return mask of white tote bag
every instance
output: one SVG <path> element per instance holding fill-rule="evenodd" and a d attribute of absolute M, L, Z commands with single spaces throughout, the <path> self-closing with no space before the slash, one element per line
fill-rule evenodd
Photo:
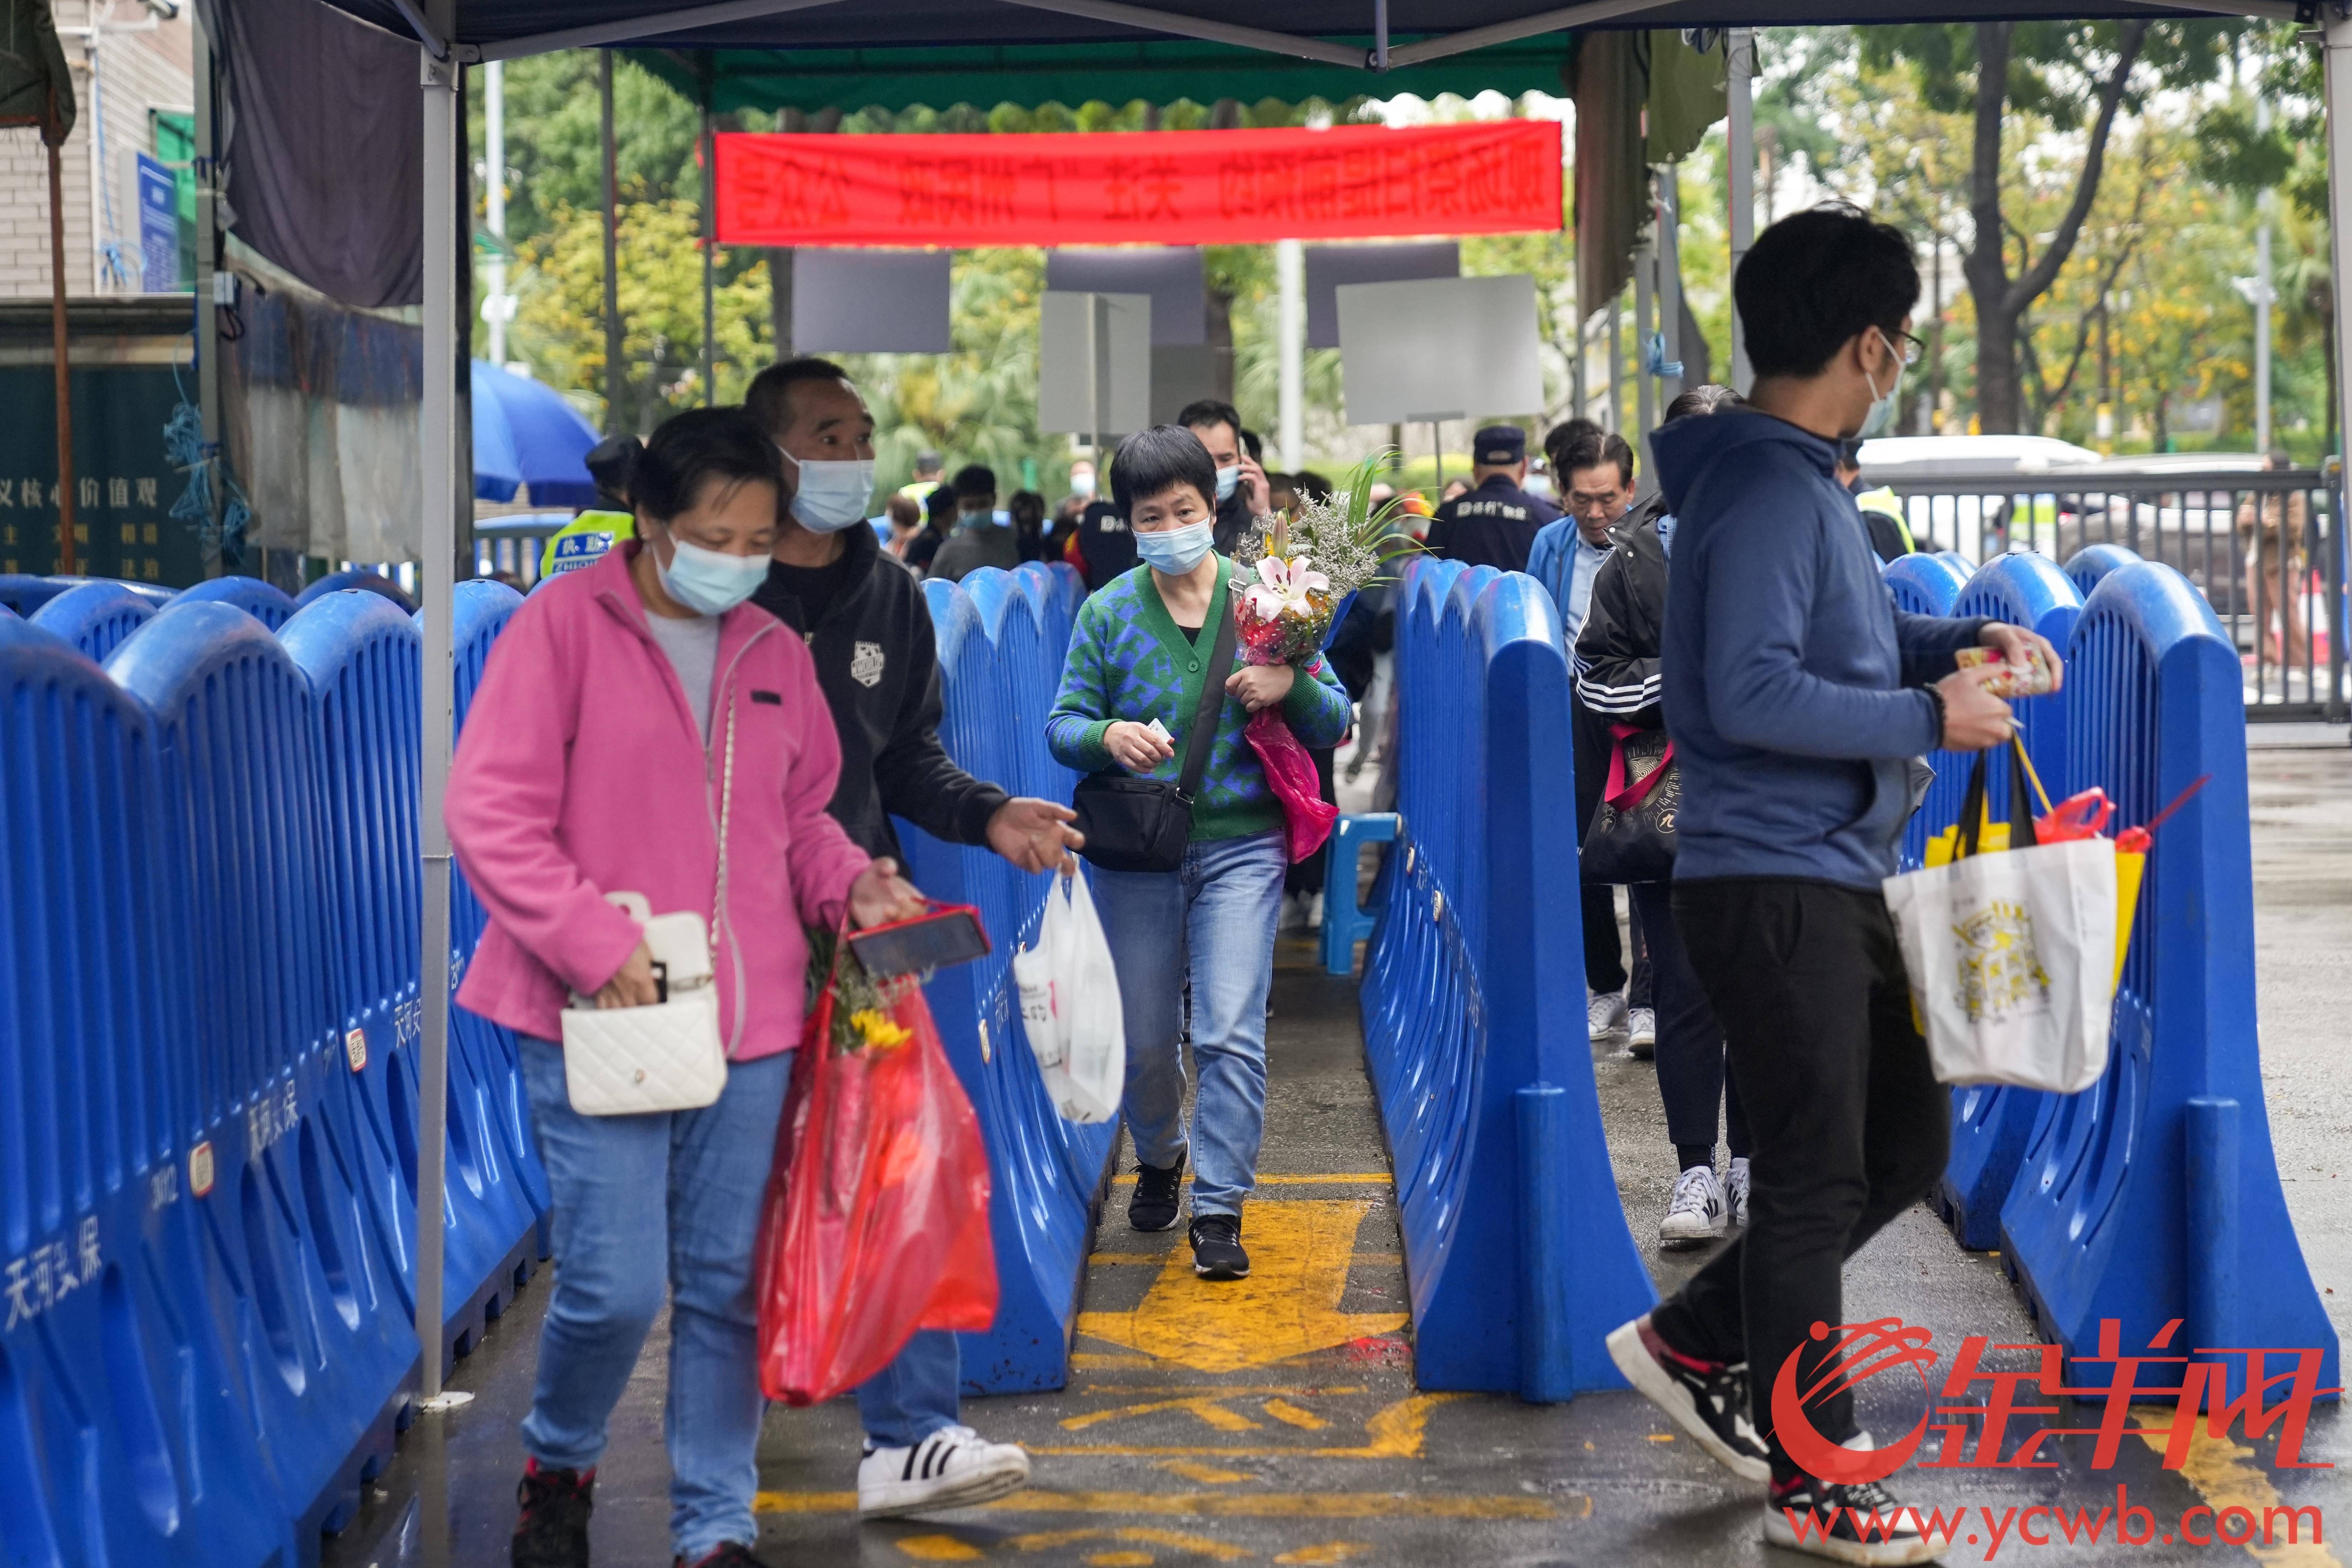
<path fill-rule="evenodd" d="M 2115 977 L 2117 905 L 2115 845 L 2109 839 L 2093 838 L 1982 853 L 1885 880 L 1884 886 L 1937 1079 L 1953 1084 L 1997 1083 L 2065 1093 L 2077 1092 L 2098 1081 L 2107 1062 Z"/>
<path fill-rule="evenodd" d="M 1021 999 L 1024 1027 L 1045 1087 L 1062 1116 L 1076 1124 L 1099 1124 L 1117 1115 L 1122 1100 L 1126 1062 L 1123 1013 L 1115 967 L 1084 873 L 1056 879 L 1049 893 L 1037 943 L 1015 954 L 1011 966 Z"/>

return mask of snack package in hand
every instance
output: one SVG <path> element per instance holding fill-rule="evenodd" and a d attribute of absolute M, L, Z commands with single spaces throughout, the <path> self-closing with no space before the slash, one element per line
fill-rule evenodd
<path fill-rule="evenodd" d="M 2008 700 L 2048 695 L 2055 686 L 2048 664 L 2038 647 L 2028 645 L 2023 664 L 2010 664 L 1998 649 L 1979 647 L 1960 650 L 1956 655 L 1958 665 L 1964 670 L 1989 665 L 2000 666 L 2000 673 L 1987 683 L 1985 688 L 1990 694 Z"/>

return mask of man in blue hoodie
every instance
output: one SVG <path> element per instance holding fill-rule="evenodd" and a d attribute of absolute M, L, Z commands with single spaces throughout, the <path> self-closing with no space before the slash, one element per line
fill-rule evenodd
<path fill-rule="evenodd" d="M 1764 1535 L 1772 1543 L 1844 1562 L 1927 1563 L 1951 1544 L 1878 1485 L 1901 1459 L 1870 1455 L 1848 1392 L 1819 1393 L 1838 1357 L 1843 1260 L 1926 1192 L 1947 1160 L 1949 1108 L 1912 1017 L 1905 971 L 1881 891 L 1911 807 L 1905 760 L 1941 747 L 1970 752 L 2006 743 L 2011 724 L 2007 704 L 1983 689 L 1991 670 L 1957 671 L 1955 653 L 1981 643 L 2014 660 L 2034 644 L 2057 670 L 2056 653 L 2034 633 L 1988 621 L 1910 616 L 1895 611 L 1854 499 L 1833 478 L 1838 441 L 1884 427 L 1918 346 L 1906 329 L 1920 287 L 1908 240 L 1847 206 L 1792 215 L 1761 235 L 1738 270 L 1734 293 L 1756 375 L 1747 408 L 1674 423 L 1653 438 L 1664 497 L 1678 522 L 1663 643 L 1664 710 L 1684 779 L 1673 909 L 1691 960 L 1720 1020 L 1752 1138 L 1750 1228 L 1671 1299 L 1609 1336 L 1612 1357 L 1632 1383 L 1735 1473 L 1771 1483 Z M 1775 1380 L 1792 1358 L 1805 1434 L 1773 1429 Z M 1888 1538 L 1863 1540 L 1858 1518 L 1895 1521 Z M 1814 1516 L 1801 1540 L 1790 1516 Z"/>

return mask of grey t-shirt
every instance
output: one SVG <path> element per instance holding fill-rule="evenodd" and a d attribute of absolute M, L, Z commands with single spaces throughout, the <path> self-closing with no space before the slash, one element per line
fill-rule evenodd
<path fill-rule="evenodd" d="M 957 582 L 974 570 L 985 566 L 1009 570 L 1020 564 L 1019 537 L 1013 528 L 983 519 L 978 522 L 964 521 L 940 547 L 927 575 Z"/>
<path fill-rule="evenodd" d="M 676 618 L 647 612 L 647 626 L 677 674 L 707 745 L 709 736 L 712 699 L 721 622 L 719 616 Z"/>

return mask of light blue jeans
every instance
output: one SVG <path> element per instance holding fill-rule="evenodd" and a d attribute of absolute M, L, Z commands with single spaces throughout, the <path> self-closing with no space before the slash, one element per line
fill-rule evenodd
<path fill-rule="evenodd" d="M 793 1058 L 789 1052 L 732 1066 L 721 1098 L 701 1111 L 588 1118 L 571 1110 L 560 1046 L 527 1036 L 520 1042 L 522 1069 L 551 1196 L 556 1279 L 542 1330 L 532 1408 L 520 1427 L 527 1452 L 543 1466 L 592 1469 L 606 1448 L 607 1423 L 667 1295 L 671 1309 L 665 1424 L 671 1468 L 672 1533 L 676 1553 L 690 1563 L 729 1542 L 755 1542 L 756 1448 L 765 1404 L 759 1385 L 752 1273 L 755 1242 Z"/>
<path fill-rule="evenodd" d="M 1286 832 L 1279 830 L 1239 839 L 1192 841 L 1178 872 L 1142 874 L 1089 868 L 1093 894 L 1118 973 L 1128 1050 L 1124 1113 L 1139 1160 L 1163 1169 L 1188 1151 L 1181 1114 L 1186 1079 L 1181 1052 L 1183 984 L 1188 964 L 1192 988 L 1192 1046 L 1200 1081 L 1191 1139 L 1194 1215 L 1237 1214 L 1253 1187 L 1265 1121 L 1266 1008 L 1287 853 Z"/>
<path fill-rule="evenodd" d="M 944 1331 L 916 1332 L 891 1364 L 856 1389 L 858 1407 L 869 1440 L 875 1448 L 912 1448 L 942 1427 L 958 1424 L 960 1413 L 961 1357 L 957 1334 Z"/>

